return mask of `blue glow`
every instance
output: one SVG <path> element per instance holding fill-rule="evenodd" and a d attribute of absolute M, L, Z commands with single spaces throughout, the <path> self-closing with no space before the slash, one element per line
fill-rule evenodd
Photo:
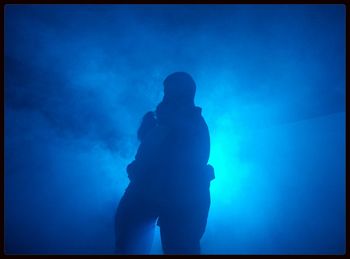
<path fill-rule="evenodd" d="M 5 252 L 9 254 L 109 254 L 114 252 L 114 212 L 128 181 L 125 167 L 133 158 L 137 147 L 136 130 L 144 113 L 154 108 L 162 97 L 162 80 L 173 71 L 185 71 L 191 74 L 197 83 L 196 105 L 201 106 L 211 134 L 211 151 L 210 162 L 215 168 L 216 178 L 211 184 L 212 203 L 205 235 L 202 240 L 203 254 L 345 254 L 345 5 L 69 5 L 5 5 L 5 12 L 5 220 Z M 153 253 L 161 253 L 159 232 L 155 233 Z"/>

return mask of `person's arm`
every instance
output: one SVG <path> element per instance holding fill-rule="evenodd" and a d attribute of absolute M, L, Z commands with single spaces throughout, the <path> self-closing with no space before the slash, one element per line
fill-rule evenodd
<path fill-rule="evenodd" d="M 138 130 L 137 135 L 138 139 L 142 142 L 150 131 L 157 125 L 157 121 L 156 121 L 154 112 L 153 111 L 149 111 L 151 112 L 148 112 L 144 115 L 140 126 Z"/>
<path fill-rule="evenodd" d="M 154 172 L 157 168 L 158 164 L 159 164 L 161 155 L 164 154 L 164 145 L 163 145 L 165 134 L 164 128 L 160 126 L 157 126 L 150 130 L 150 131 L 141 143 L 138 149 L 134 160 L 128 165 L 127 170 L 129 179 L 132 180 L 139 179 L 143 177 L 147 177 L 147 174 Z"/>
<path fill-rule="evenodd" d="M 155 128 L 157 123 L 155 117 L 154 112 L 152 111 L 148 111 L 143 117 L 140 125 L 137 132 L 137 136 L 140 142 L 142 143 L 145 139 L 148 134 Z M 127 170 L 128 178 L 131 180 L 135 179 L 134 178 L 135 172 L 139 170 L 138 167 L 137 169 L 139 163 L 137 163 L 136 158 L 129 165 L 128 163 Z M 137 153 L 141 152 L 138 149 Z M 140 149 L 140 148 L 141 147 L 137 148 Z"/>

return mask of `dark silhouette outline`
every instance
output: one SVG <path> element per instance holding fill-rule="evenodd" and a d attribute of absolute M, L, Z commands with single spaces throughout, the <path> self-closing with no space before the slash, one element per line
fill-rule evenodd
<path fill-rule="evenodd" d="M 121 254 L 148 254 L 152 246 L 155 223 L 159 224 L 163 251 L 166 254 L 200 254 L 200 240 L 204 233 L 210 206 L 210 182 L 214 177 L 214 168 L 207 164 L 210 151 L 210 140 L 208 128 L 204 119 L 201 114 L 201 108 L 195 106 L 194 101 L 196 86 L 191 76 L 183 72 L 177 72 L 168 76 L 164 82 L 164 96 L 155 112 L 147 112 L 143 118 L 137 134 L 140 144 L 135 159 L 128 165 L 127 170 L 130 182 L 119 204 L 116 214 L 116 253 Z"/>

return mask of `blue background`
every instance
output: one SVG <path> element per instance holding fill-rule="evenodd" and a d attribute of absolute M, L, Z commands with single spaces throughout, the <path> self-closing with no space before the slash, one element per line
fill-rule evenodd
<path fill-rule="evenodd" d="M 108 254 L 114 251 L 114 212 L 128 181 L 125 167 L 132 160 L 138 146 L 136 131 L 144 112 L 153 110 L 162 97 L 162 82 L 167 75 L 176 71 L 186 71 L 193 76 L 197 84 L 196 104 L 202 108 L 210 130 L 212 146 L 210 160 L 216 171 L 216 178 L 211 184 L 212 202 L 206 232 L 202 239 L 202 252 L 208 254 L 340 254 L 345 252 L 345 5 L 68 5 L 5 5 L 5 186 L 4 236 L 6 253 L 65 254 Z M 158 228 L 151 252 L 161 253 Z"/>

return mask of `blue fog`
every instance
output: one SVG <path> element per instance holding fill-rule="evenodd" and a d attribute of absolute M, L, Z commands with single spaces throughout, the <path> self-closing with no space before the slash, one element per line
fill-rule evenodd
<path fill-rule="evenodd" d="M 206 231 L 202 239 L 203 254 L 341 254 L 345 252 L 345 5 L 339 5 L 146 5 L 5 5 L 5 18 L 5 119 L 4 224 L 5 254 L 111 254 L 114 250 L 114 212 L 128 182 L 125 166 L 132 160 L 138 146 L 136 130 L 144 113 L 155 108 L 162 97 L 162 81 L 170 72 L 187 70 L 197 82 L 196 104 L 202 108 L 211 133 L 211 151 L 210 162 L 216 170 L 216 178 L 211 185 L 212 203 Z M 157 229 L 152 250 L 156 254 L 162 253 Z"/>

